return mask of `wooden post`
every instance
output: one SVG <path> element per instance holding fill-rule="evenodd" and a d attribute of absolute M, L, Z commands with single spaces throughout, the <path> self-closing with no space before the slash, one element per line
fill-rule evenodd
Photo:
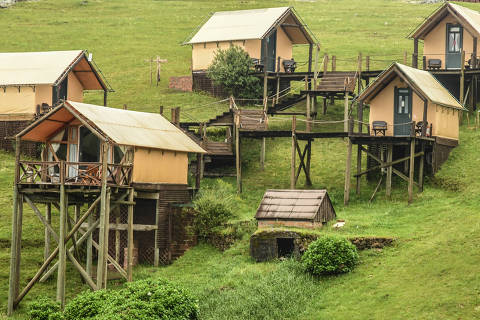
<path fill-rule="evenodd" d="M 51 236 L 49 231 L 47 227 L 45 227 L 45 238 L 44 257 L 44 261 L 47 259 L 50 254 L 50 248 Z M 45 219 L 48 224 L 51 224 L 52 220 L 51 219 L 51 203 L 47 203 L 45 206 Z"/>
<path fill-rule="evenodd" d="M 460 103 L 463 104 L 464 102 L 464 87 L 465 79 L 464 75 L 465 61 L 465 52 L 466 51 L 462 50 L 461 59 L 461 65 L 460 84 Z"/>
<path fill-rule="evenodd" d="M 123 104 L 123 110 L 128 110 L 127 104 Z"/>
<path fill-rule="evenodd" d="M 311 132 L 311 108 L 310 104 L 311 102 L 311 98 L 309 93 L 307 93 L 306 104 L 306 121 L 307 119 L 306 126 L 306 132 Z"/>
<path fill-rule="evenodd" d="M 349 92 L 345 91 L 344 96 L 344 132 L 348 132 L 348 122 L 349 116 L 348 112 L 349 104 L 349 98 L 348 93 Z"/>
<path fill-rule="evenodd" d="M 423 192 L 424 182 L 424 165 L 425 155 L 424 157 L 425 149 L 425 145 L 423 141 L 420 141 L 422 155 L 420 156 L 419 171 L 419 188 L 420 192 Z"/>
<path fill-rule="evenodd" d="M 471 91 L 472 99 L 472 110 L 475 111 L 477 110 L 477 105 L 478 83 L 478 79 L 476 75 L 473 75 L 472 78 L 472 93 Z"/>
<path fill-rule="evenodd" d="M 57 280 L 57 291 L 56 300 L 60 303 L 62 310 L 65 305 L 65 288 L 66 266 L 66 245 L 65 241 L 66 231 L 66 224 L 68 205 L 67 195 L 66 195 L 64 182 L 65 172 L 65 162 L 61 160 L 60 167 L 60 178 L 61 182 L 60 189 L 60 200 L 59 233 L 59 240 L 58 244 L 59 250 L 58 256 L 59 262 Z"/>
<path fill-rule="evenodd" d="M 266 138 L 264 137 L 262 138 L 261 147 L 260 160 L 261 168 L 262 172 L 264 169 L 265 160 L 266 144 Z"/>
<path fill-rule="evenodd" d="M 347 150 L 346 166 L 345 171 L 345 177 L 344 198 L 344 206 L 348 205 L 350 196 L 350 185 L 351 179 L 350 174 L 351 170 L 352 152 L 352 142 L 350 138 L 346 138 L 348 139 Z"/>
<path fill-rule="evenodd" d="M 164 107 L 162 104 L 159 108 L 159 112 L 162 116 L 164 111 Z"/>
<path fill-rule="evenodd" d="M 102 162 L 101 175 L 100 214 L 99 237 L 99 246 L 97 264 L 97 287 L 100 289 L 104 288 L 104 275 L 106 272 L 107 265 L 106 267 L 108 249 L 105 245 L 105 240 L 108 235 L 107 230 L 108 232 L 107 226 L 109 223 L 106 211 L 107 209 L 107 177 L 108 147 L 107 143 L 103 141 L 101 150 L 102 150 L 101 162 Z"/>
<path fill-rule="evenodd" d="M 108 92 L 106 89 L 104 92 L 104 97 L 103 101 L 104 100 L 103 104 L 106 108 L 107 104 L 108 96 Z"/>
<path fill-rule="evenodd" d="M 154 232 L 154 267 L 158 267 L 159 265 L 159 248 L 158 243 L 159 231 L 157 227 Z M 159 219 L 160 219 L 158 210 L 156 210 L 155 217 L 155 225 L 158 226 L 159 224 Z M 156 204 L 156 208 L 160 207 L 159 206 L 159 201 L 158 198 L 155 202 Z"/>
<path fill-rule="evenodd" d="M 175 124 L 176 122 L 176 118 L 175 120 L 176 114 L 175 108 L 172 108 L 170 109 L 171 113 L 171 123 Z"/>
<path fill-rule="evenodd" d="M 410 142 L 410 151 L 409 170 L 408 191 L 408 204 L 412 203 L 413 199 L 413 193 L 414 173 L 414 163 L 415 157 L 414 159 L 415 149 L 415 138 L 412 138 Z"/>
<path fill-rule="evenodd" d="M 427 122 L 428 103 L 428 101 L 426 98 L 424 101 L 424 107 L 423 114 L 421 136 L 425 137 L 426 136 Z"/>
<path fill-rule="evenodd" d="M 239 115 L 236 115 L 235 120 L 235 129 L 236 135 L 235 133 L 235 138 L 236 144 L 235 142 L 236 154 L 236 168 L 237 188 L 237 192 L 238 194 L 242 193 L 242 180 L 241 173 L 242 175 L 241 168 L 241 148 L 240 143 L 241 143 L 240 139 L 239 128 Z"/>
<path fill-rule="evenodd" d="M 361 171 L 362 165 L 362 151 L 361 146 L 359 143 L 357 150 L 357 173 L 358 175 Z M 356 194 L 359 195 L 360 195 L 361 183 L 361 177 L 359 174 L 356 178 Z"/>
<path fill-rule="evenodd" d="M 477 37 L 473 37 L 473 50 L 471 63 L 471 67 L 472 69 L 476 69 L 478 68 L 477 63 Z"/>
<path fill-rule="evenodd" d="M 323 73 L 324 77 L 327 72 L 328 70 L 328 55 L 326 52 L 324 55 L 324 60 Z"/>
<path fill-rule="evenodd" d="M 88 276 L 92 277 L 92 273 L 93 251 L 93 236 L 91 232 L 88 236 L 86 246 L 86 272 Z M 90 229 L 91 228 L 94 222 L 94 218 L 93 213 L 87 217 L 88 229 Z"/>
<path fill-rule="evenodd" d="M 316 48 L 315 58 L 314 71 L 313 86 L 313 90 L 316 90 L 317 88 L 318 69 L 318 58 L 320 50 L 320 47 L 317 43 Z M 317 98 L 315 95 L 313 105 L 313 111 L 315 115 L 314 117 L 316 117 L 316 113 L 317 105 L 316 107 L 317 102 Z"/>
<path fill-rule="evenodd" d="M 291 163 L 291 172 L 290 189 L 295 189 L 295 183 L 296 177 L 295 173 L 296 165 L 296 132 L 295 134 L 296 128 L 296 116 L 292 116 L 292 136 Z"/>
<path fill-rule="evenodd" d="M 279 74 L 280 70 L 280 62 L 281 58 L 279 57 L 278 56 L 277 63 L 277 70 L 276 93 L 275 100 L 278 105 L 278 102 L 280 94 L 279 95 L 280 89 L 280 78 Z"/>
<path fill-rule="evenodd" d="M 180 107 L 176 107 L 175 110 L 175 114 L 176 126 L 179 127 L 180 121 L 180 113 L 181 109 Z"/>
<path fill-rule="evenodd" d="M 309 45 L 309 50 L 308 65 L 308 69 L 309 77 L 312 70 L 312 57 L 313 49 L 313 45 L 311 42 Z M 309 84 L 309 89 L 311 89 L 311 87 Z"/>
<path fill-rule="evenodd" d="M 134 189 L 132 188 L 129 192 L 129 196 L 128 200 L 130 203 L 128 206 L 127 229 L 127 243 L 128 241 L 127 250 L 127 280 L 132 282 L 133 276 L 133 253 L 134 241 L 133 236 L 134 238 L 133 229 L 133 219 L 134 207 L 132 203 L 134 200 Z"/>
<path fill-rule="evenodd" d="M 327 99 L 325 96 L 323 99 L 323 115 L 326 115 L 327 113 L 327 103 L 328 105 L 327 100 Z"/>
<path fill-rule="evenodd" d="M 370 71 L 370 56 L 366 56 L 366 71 Z"/>
<path fill-rule="evenodd" d="M 120 231 L 117 227 L 115 230 L 115 259 L 117 262 L 120 261 L 120 253 L 121 255 L 120 248 Z M 120 218 L 120 210 L 116 209 L 115 212 L 116 217 L 115 218 L 115 222 L 118 226 L 121 223 Z"/>
<path fill-rule="evenodd" d="M 268 62 L 268 56 L 267 45 L 266 41 L 262 41 L 263 48 L 264 54 L 264 62 L 263 60 L 264 70 L 263 95 L 264 111 L 266 111 L 268 107 L 268 80 L 267 76 Z"/>
<path fill-rule="evenodd" d="M 311 159 L 311 151 L 312 141 L 310 138 L 307 143 L 307 153 L 306 168 L 307 176 L 310 177 Z M 312 179 L 306 179 L 306 184 L 307 186 L 311 186 L 312 185 L 311 180 Z"/>
<path fill-rule="evenodd" d="M 363 63 L 362 53 L 360 52 L 358 56 L 358 91 L 360 92 L 362 88 L 361 76 L 362 70 L 362 61 Z"/>
<path fill-rule="evenodd" d="M 422 61 L 423 66 L 423 70 L 426 70 L 427 69 L 427 65 L 426 56 L 423 56 Z"/>
<path fill-rule="evenodd" d="M 414 52 L 412 56 L 412 67 L 414 68 L 418 68 L 418 38 L 415 38 L 414 41 Z"/>
<path fill-rule="evenodd" d="M 201 169 L 200 171 L 201 165 L 201 161 L 202 155 L 201 153 L 197 153 L 196 156 L 196 164 L 195 183 L 195 189 L 200 189 L 201 179 Z"/>
<path fill-rule="evenodd" d="M 407 65 L 407 51 L 404 51 L 403 64 L 406 65 Z"/>
<path fill-rule="evenodd" d="M 386 187 L 386 196 L 390 198 L 391 197 L 392 185 L 392 165 L 391 165 L 387 167 Z M 393 156 L 393 146 L 392 144 L 388 144 L 387 147 L 387 162 L 390 163 L 392 162 Z"/>
<path fill-rule="evenodd" d="M 19 248 L 21 248 L 21 244 L 17 242 L 19 239 L 18 235 L 20 231 L 19 228 L 19 223 L 21 226 L 21 222 L 19 206 L 19 197 L 17 184 L 15 182 L 14 191 L 13 201 L 12 224 L 11 253 L 10 265 L 9 284 L 8 302 L 7 309 L 7 315 L 10 316 L 12 315 L 14 307 L 14 302 L 18 296 L 19 286 L 19 276 L 20 272 L 19 265 L 18 261 L 20 261 Z M 19 150 L 17 143 L 15 147 Z M 18 161 L 15 165 L 18 166 Z"/>
<path fill-rule="evenodd" d="M 331 65 L 332 65 L 331 69 L 333 73 L 334 72 L 336 71 L 336 56 L 334 55 L 332 56 L 332 60 Z"/>

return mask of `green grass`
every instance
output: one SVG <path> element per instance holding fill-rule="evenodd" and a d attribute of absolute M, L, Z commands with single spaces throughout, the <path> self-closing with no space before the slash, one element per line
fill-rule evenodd
<path fill-rule="evenodd" d="M 392 200 L 387 200 L 382 188 L 372 203 L 367 202 L 376 185 L 363 182 L 360 196 L 352 195 L 351 206 L 343 207 L 343 189 L 346 142 L 340 139 L 316 140 L 313 144 L 312 173 L 314 188 L 327 188 L 339 217 L 346 220 L 346 226 L 338 231 L 327 226 L 322 232 L 350 236 L 391 236 L 397 239 L 393 247 L 362 252 L 360 265 L 350 274 L 335 277 L 313 278 L 305 274 L 295 261 L 256 263 L 248 256 L 248 234 L 223 253 L 205 244 L 195 247 L 171 266 L 159 268 L 141 266 L 136 269 L 135 278 L 164 277 L 186 287 L 200 299 L 202 319 L 474 319 L 480 317 L 480 281 L 478 273 L 480 238 L 480 183 L 476 176 L 480 161 L 477 151 L 480 147 L 479 133 L 465 124 L 461 129 L 460 143 L 435 178 L 428 179 L 424 192 L 415 196 L 415 202 L 409 206 L 406 201 L 406 184 L 396 180 Z M 322 52 L 337 55 L 339 68 L 353 69 L 358 52 L 372 56 L 372 68 L 386 67 L 392 58 L 403 61 L 403 50 L 411 53 L 413 45 L 405 36 L 439 5 L 388 0 L 286 1 L 224 0 L 220 1 L 88 0 L 44 0 L 36 2 L 23 2 L 0 12 L 0 26 L 3 32 L 0 51 L 30 51 L 88 49 L 116 91 L 109 96 L 110 106 L 128 105 L 129 109 L 157 112 L 159 106 L 182 107 L 182 120 L 193 118 L 206 119 L 227 108 L 226 104 L 204 105 L 217 100 L 204 94 L 176 92 L 168 89 L 168 76 L 189 74 L 191 48 L 179 45 L 210 11 L 293 5 L 321 42 Z M 265 171 L 260 170 L 259 159 L 260 143 L 250 139 L 244 143 L 244 193 L 237 199 L 235 220 L 251 220 L 266 188 L 289 188 L 290 139 L 268 139 Z M 10 225 L 14 160 L 12 154 L 0 153 L 0 307 L 6 306 L 8 285 Z M 26 283 L 41 263 L 43 230 L 31 211 L 25 209 L 21 283 Z M 39 295 L 54 297 L 56 280 L 34 286 L 15 317 L 24 320 L 27 302 Z M 169 60 L 162 68 L 162 79 L 158 88 L 149 86 L 149 66 L 144 60 L 157 55 Z M 67 278 L 67 299 L 87 288 L 69 266 Z M 342 119 L 343 106 L 329 106 L 329 114 L 321 120 Z M 294 52 L 296 61 L 305 61 L 308 49 L 299 46 Z M 101 104 L 102 95 L 88 92 L 85 102 Z M 289 122 L 270 121 L 270 127 L 288 129 Z M 479 10 L 479 4 L 461 4 Z M 235 185 L 235 179 L 227 178 L 227 182 Z M 214 183 L 206 178 L 202 184 Z M 302 175 L 299 186 L 305 182 Z M 330 130 L 322 127 L 314 130 Z"/>

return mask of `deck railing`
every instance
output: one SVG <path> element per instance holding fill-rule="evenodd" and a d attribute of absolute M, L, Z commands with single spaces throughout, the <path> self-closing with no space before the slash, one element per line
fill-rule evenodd
<path fill-rule="evenodd" d="M 17 184 L 53 184 L 55 185 L 63 183 L 67 185 L 101 186 L 102 181 L 102 164 L 97 162 L 76 162 L 54 161 L 20 161 L 17 166 L 18 173 L 17 175 L 18 179 Z M 107 184 L 115 186 L 126 186 L 130 185 L 132 177 L 133 165 L 115 164 L 107 164 Z"/>

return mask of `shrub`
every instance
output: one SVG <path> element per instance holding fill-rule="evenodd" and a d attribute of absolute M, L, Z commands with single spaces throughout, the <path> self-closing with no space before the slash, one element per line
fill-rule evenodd
<path fill-rule="evenodd" d="M 193 320 L 198 319 L 199 308 L 197 300 L 195 299 L 182 289 L 177 287 L 165 280 L 159 279 L 147 279 L 126 284 L 125 288 L 116 291 L 112 290 L 101 290 L 94 292 L 87 291 L 80 294 L 67 305 L 64 312 L 64 320 L 71 320 L 88 319 L 103 320 L 117 319 L 122 320 L 145 319 L 165 319 Z"/>
<path fill-rule="evenodd" d="M 358 260 L 358 255 L 356 247 L 351 242 L 344 238 L 333 237 L 329 236 L 324 236 L 311 243 L 302 257 L 302 261 L 307 271 L 314 275 L 338 274 L 352 271 Z"/>
<path fill-rule="evenodd" d="M 35 320 L 53 320 L 62 319 L 60 311 L 60 304 L 49 299 L 44 297 L 43 297 L 36 300 L 29 305 L 28 310 L 28 314 L 30 319 Z"/>
<path fill-rule="evenodd" d="M 234 216 L 232 208 L 233 203 L 233 188 L 228 183 L 218 180 L 217 183 L 209 187 L 204 187 L 201 189 L 193 203 L 196 211 L 194 222 L 194 228 L 198 235 L 202 237 L 206 237 L 219 227 L 221 226 Z"/>
<path fill-rule="evenodd" d="M 252 61 L 248 53 L 238 46 L 233 46 L 225 50 L 219 49 L 216 53 L 214 59 L 207 71 L 208 77 L 217 85 L 221 85 L 228 94 L 241 98 L 257 98 L 261 96 L 262 87 L 258 78 L 249 74 L 250 70 L 253 65 Z"/>

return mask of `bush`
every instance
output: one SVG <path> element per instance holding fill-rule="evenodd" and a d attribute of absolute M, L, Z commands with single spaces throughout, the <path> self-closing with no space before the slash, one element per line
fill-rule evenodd
<path fill-rule="evenodd" d="M 344 273 L 352 271 L 358 260 L 358 255 L 356 247 L 351 242 L 344 238 L 333 237 L 329 236 L 324 236 L 311 243 L 302 257 L 302 261 L 307 271 L 314 275 L 323 275 Z"/>
<path fill-rule="evenodd" d="M 64 320 L 78 320 L 83 319 L 108 320 L 115 319 L 122 320 L 145 319 L 164 319 L 193 320 L 198 319 L 199 308 L 197 300 L 192 297 L 188 293 L 165 280 L 159 279 L 148 279 L 125 284 L 125 288 L 118 290 L 100 290 L 95 292 L 87 291 L 80 294 L 67 305 L 64 312 Z"/>
<path fill-rule="evenodd" d="M 226 50 L 219 49 L 216 53 L 215 57 L 207 72 L 208 77 L 217 85 L 221 85 L 228 94 L 240 98 L 257 98 L 261 96 L 262 88 L 258 78 L 249 74 L 253 63 L 248 53 L 238 46 L 233 46 Z"/>
<path fill-rule="evenodd" d="M 43 297 L 36 300 L 29 305 L 28 310 L 28 314 L 30 319 L 35 320 L 52 320 L 63 319 L 60 312 L 60 304 L 51 300 Z"/>
<path fill-rule="evenodd" d="M 233 198 L 234 190 L 230 185 L 218 179 L 215 185 L 208 187 L 204 187 L 201 189 L 193 203 L 196 211 L 194 222 L 194 227 L 197 234 L 202 237 L 206 237 L 233 217 L 234 215 L 232 208 L 233 204 Z"/>

